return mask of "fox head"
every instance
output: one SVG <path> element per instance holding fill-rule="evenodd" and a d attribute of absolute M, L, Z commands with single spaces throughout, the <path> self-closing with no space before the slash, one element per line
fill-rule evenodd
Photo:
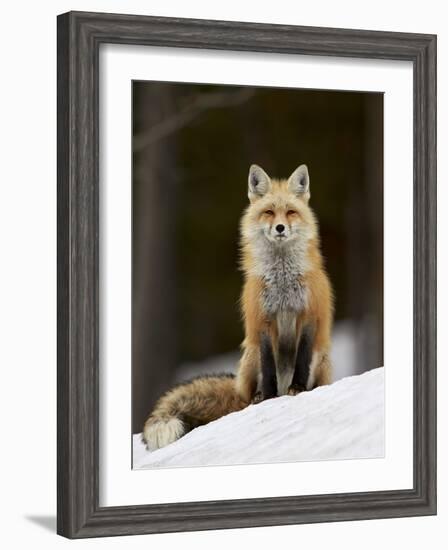
<path fill-rule="evenodd" d="M 314 215 L 308 204 L 310 197 L 310 180 L 307 165 L 300 165 L 287 180 L 281 180 L 271 179 L 263 169 L 256 165 L 252 165 L 249 170 L 248 185 L 248 193 L 250 204 L 243 219 L 242 232 L 244 237 L 249 241 L 264 239 L 279 246 L 295 241 L 306 241 L 316 236 L 316 227 Z"/>

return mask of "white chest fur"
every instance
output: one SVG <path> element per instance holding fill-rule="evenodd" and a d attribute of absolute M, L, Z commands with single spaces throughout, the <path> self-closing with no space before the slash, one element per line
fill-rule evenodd
<path fill-rule="evenodd" d="M 300 312 L 306 307 L 307 299 L 307 289 L 300 281 L 300 277 L 307 271 L 307 262 L 304 247 L 296 242 L 280 246 L 276 246 L 269 243 L 259 250 L 256 258 L 257 274 L 262 277 L 264 284 L 264 289 L 261 297 L 263 309 L 267 315 L 274 316 L 283 311 Z"/>

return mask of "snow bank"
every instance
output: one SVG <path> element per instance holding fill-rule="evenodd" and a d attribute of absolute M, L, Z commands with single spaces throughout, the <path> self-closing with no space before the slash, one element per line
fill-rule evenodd
<path fill-rule="evenodd" d="M 378 368 L 357 376 L 345 378 L 334 383 L 294 397 L 285 396 L 269 400 L 228 415 L 205 426 L 197 428 L 169 446 L 153 452 L 147 451 L 139 434 L 133 435 L 133 464 L 136 469 L 150 468 L 285 462 L 337 459 L 376 458 L 384 456 L 384 368 Z"/>

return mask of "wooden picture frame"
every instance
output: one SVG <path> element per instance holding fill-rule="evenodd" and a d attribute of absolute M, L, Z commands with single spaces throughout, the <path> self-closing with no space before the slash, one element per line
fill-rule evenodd
<path fill-rule="evenodd" d="M 428 35 L 319 28 L 93 13 L 71 12 L 58 16 L 58 498 L 57 532 L 71 538 L 201 530 L 426 515 L 436 514 L 436 36 Z M 98 376 L 99 354 L 99 97 L 99 46 L 104 43 L 125 44 L 348 57 L 370 59 L 406 60 L 412 62 L 414 79 L 414 324 L 413 405 L 414 444 L 413 451 L 414 484 L 412 489 L 354 493 L 110 507 L 99 507 L 99 380 Z"/>

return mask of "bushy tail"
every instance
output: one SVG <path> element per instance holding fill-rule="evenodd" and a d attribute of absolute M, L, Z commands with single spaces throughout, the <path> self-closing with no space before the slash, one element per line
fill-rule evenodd
<path fill-rule="evenodd" d="M 154 450 L 165 446 L 175 441 L 196 427 L 212 421 L 232 412 L 243 409 L 247 404 L 237 394 L 234 375 L 212 375 L 197 378 L 187 383 L 179 385 L 170 390 L 160 398 L 151 414 L 145 422 L 142 437 L 149 450 Z"/>

